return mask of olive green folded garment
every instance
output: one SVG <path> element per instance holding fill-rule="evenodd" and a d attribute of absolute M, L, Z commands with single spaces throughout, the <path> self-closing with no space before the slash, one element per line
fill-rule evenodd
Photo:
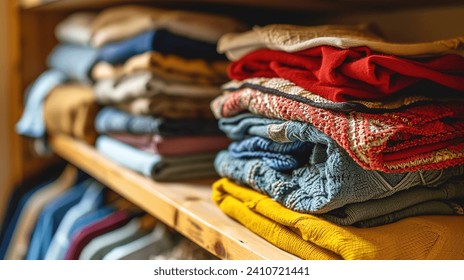
<path fill-rule="evenodd" d="M 464 178 L 460 177 L 446 182 L 441 186 L 436 188 L 424 187 L 418 187 L 405 190 L 384 198 L 346 205 L 319 216 L 340 225 L 353 225 L 363 227 L 368 227 L 377 226 L 397 221 L 403 218 L 424 215 L 464 215 L 463 205 L 464 201 Z"/>

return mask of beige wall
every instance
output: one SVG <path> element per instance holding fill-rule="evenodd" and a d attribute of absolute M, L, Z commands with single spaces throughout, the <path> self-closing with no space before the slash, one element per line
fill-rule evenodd
<path fill-rule="evenodd" d="M 408 9 L 395 11 L 382 11 L 367 13 L 347 13 L 343 15 L 335 14 L 317 20 L 317 23 L 342 23 L 357 24 L 362 22 L 375 24 L 379 27 L 386 39 L 397 42 L 416 42 L 445 39 L 463 35 L 464 17 L 464 5 L 448 7 L 432 7 Z"/>

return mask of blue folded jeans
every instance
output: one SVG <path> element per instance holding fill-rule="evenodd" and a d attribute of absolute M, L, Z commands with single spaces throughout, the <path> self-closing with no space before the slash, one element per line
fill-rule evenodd
<path fill-rule="evenodd" d="M 430 170 L 402 173 L 387 173 L 363 169 L 337 144 L 329 137 L 309 124 L 295 121 L 270 120 L 263 117 L 249 114 L 244 114 L 236 117 L 221 120 L 221 129 L 236 139 L 257 135 L 281 143 L 298 142 L 309 142 L 313 145 L 306 165 L 288 172 L 280 172 L 272 168 L 263 159 L 239 159 L 234 157 L 227 151 L 220 152 L 215 161 L 215 166 L 218 173 L 266 194 L 290 209 L 300 212 L 315 213 L 324 213 L 348 204 L 386 197 L 402 190 L 417 186 L 437 187 L 449 179 L 464 173 L 464 166 L 456 166 L 441 170 Z"/>
<path fill-rule="evenodd" d="M 218 135 L 222 134 L 218 127 L 217 120 L 213 119 L 170 119 L 141 115 L 132 115 L 128 113 L 112 107 L 105 107 L 96 115 L 95 125 L 97 132 L 104 134 L 105 133 L 122 133 L 145 134 L 158 134 L 164 136 L 199 135 Z"/>
<path fill-rule="evenodd" d="M 229 147 L 229 152 L 232 157 L 242 159 L 252 159 L 256 158 L 262 160 L 272 168 L 279 171 L 283 171 L 295 169 L 305 164 L 311 151 L 312 143 L 299 141 L 288 143 L 277 143 L 268 139 L 256 136 L 242 140 L 243 141 L 231 143 Z"/>

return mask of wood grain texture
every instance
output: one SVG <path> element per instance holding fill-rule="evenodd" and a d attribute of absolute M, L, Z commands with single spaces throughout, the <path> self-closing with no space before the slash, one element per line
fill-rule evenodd
<path fill-rule="evenodd" d="M 21 142 L 19 137 L 14 131 L 14 126 L 16 118 L 21 111 L 22 104 L 20 104 L 20 89 L 21 77 L 19 69 L 20 53 L 19 47 L 20 43 L 19 38 L 19 10 L 15 1 L 0 1 L 0 43 L 0 65 L 2 65 L 0 72 L 0 171 L 0 219 L 2 219 L 6 205 L 14 186 L 22 177 Z"/>
<path fill-rule="evenodd" d="M 87 172 L 98 180 L 140 207 L 167 225 L 171 227 L 218 257 L 224 259 L 298 259 L 298 258 L 279 249 L 226 216 L 211 200 L 211 184 L 203 184 L 187 182 L 163 183 L 156 182 L 125 168 L 101 155 L 92 147 L 84 143 L 65 136 L 54 135 L 50 140 L 51 145 L 57 154 L 76 166 Z"/>

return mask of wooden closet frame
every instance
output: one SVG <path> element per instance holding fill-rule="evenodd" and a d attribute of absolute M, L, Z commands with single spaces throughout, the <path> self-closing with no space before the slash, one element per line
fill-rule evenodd
<path fill-rule="evenodd" d="M 202 1 L 190 0 L 171 1 L 165 0 L 141 0 L 135 1 L 117 0 L 7 0 L 9 26 L 10 30 L 8 44 L 10 51 L 8 65 L 11 74 L 8 83 L 8 97 L 4 98 L 9 105 L 9 124 L 12 128 L 7 136 L 11 144 L 8 160 L 12 172 L 9 176 L 9 185 L 0 190 L 5 203 L 12 191 L 15 183 L 32 174 L 39 172 L 47 167 L 47 163 L 57 158 L 45 159 L 35 156 L 31 148 L 31 141 L 15 134 L 13 128 L 22 112 L 24 90 L 45 68 L 45 58 L 57 42 L 53 33 L 54 26 L 68 15 L 80 9 L 99 9 L 118 4 L 137 3 L 159 5 L 191 4 L 199 6 L 207 4 L 230 5 L 258 10 L 264 7 L 298 12 L 337 11 L 362 7 L 377 10 L 388 8 L 416 7 L 420 4 L 436 5 L 435 1 L 340 0 L 336 1 L 314 0 L 206 0 Z M 87 172 L 149 213 L 221 259 L 298 259 L 298 258 L 274 246 L 223 214 L 211 200 L 211 182 L 167 183 L 156 182 L 127 169 L 101 156 L 93 147 L 65 136 L 50 136 L 50 143 L 56 155 Z M 439 5 L 450 4 L 460 4 L 461 0 L 440 1 Z M 4 207 L 0 207 L 0 218 L 3 217 Z"/>

